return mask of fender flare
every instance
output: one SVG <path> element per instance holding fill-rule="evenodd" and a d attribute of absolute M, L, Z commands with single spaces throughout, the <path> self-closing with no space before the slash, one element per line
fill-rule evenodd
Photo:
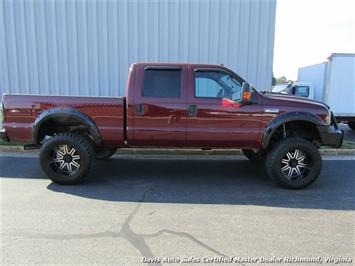
<path fill-rule="evenodd" d="M 98 144 L 102 141 L 100 133 L 95 123 L 92 118 L 85 114 L 72 108 L 68 107 L 61 108 L 54 108 L 48 109 L 40 114 L 36 119 L 32 126 L 32 135 L 33 143 L 38 144 L 37 140 L 39 131 L 44 122 L 48 121 L 49 119 L 66 117 L 67 118 L 73 119 L 88 126 L 89 131 L 95 143 Z"/>
<path fill-rule="evenodd" d="M 276 118 L 271 121 L 267 127 L 264 133 L 262 141 L 262 148 L 265 149 L 268 147 L 270 141 L 272 136 L 278 127 L 285 123 L 295 121 L 301 121 L 313 123 L 317 128 L 318 131 L 318 126 L 323 126 L 326 124 L 325 123 L 320 117 L 315 114 L 308 112 L 302 112 L 296 111 L 294 112 L 288 112 L 276 117 Z"/>

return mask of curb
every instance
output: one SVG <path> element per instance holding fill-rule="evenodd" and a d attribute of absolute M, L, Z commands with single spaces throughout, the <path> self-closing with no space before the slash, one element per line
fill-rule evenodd
<path fill-rule="evenodd" d="M 9 146 L 3 145 L 5 146 L 0 146 L 0 152 L 24 152 L 24 150 L 22 146 Z"/>
<path fill-rule="evenodd" d="M 218 149 L 212 150 L 190 149 L 165 149 L 149 148 L 151 149 L 143 148 L 122 148 L 115 153 L 118 155 L 177 155 L 244 155 L 240 149 Z M 320 149 L 321 155 L 355 155 L 355 149 Z M 22 146 L 0 146 L 0 152 L 25 152 Z"/>

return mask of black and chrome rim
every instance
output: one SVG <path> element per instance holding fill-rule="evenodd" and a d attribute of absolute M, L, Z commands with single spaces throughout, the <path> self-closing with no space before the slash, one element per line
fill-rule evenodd
<path fill-rule="evenodd" d="M 281 172 L 284 177 L 292 181 L 299 181 L 307 177 L 311 170 L 312 164 L 313 164 L 311 156 L 306 152 L 302 150 L 298 149 L 293 149 L 295 150 L 288 151 L 283 158 L 281 162 Z"/>
<path fill-rule="evenodd" d="M 77 173 L 80 168 L 80 156 L 76 149 L 67 144 L 63 144 L 61 145 L 56 146 L 52 149 L 52 153 L 51 158 L 49 162 L 51 168 L 54 172 L 62 175 L 71 176 Z"/>

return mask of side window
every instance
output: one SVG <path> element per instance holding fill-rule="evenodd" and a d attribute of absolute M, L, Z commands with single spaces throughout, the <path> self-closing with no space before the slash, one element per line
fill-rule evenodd
<path fill-rule="evenodd" d="M 195 72 L 195 97 L 222 98 L 227 98 L 234 101 L 241 101 L 241 90 L 242 84 L 237 80 L 233 77 L 227 73 L 219 71 L 203 70 Z"/>
<path fill-rule="evenodd" d="M 171 98 L 179 98 L 181 91 L 181 69 L 146 69 L 144 73 L 144 77 L 142 95 L 144 97 L 150 97 Z"/>
<path fill-rule="evenodd" d="M 210 78 L 201 76 L 203 77 L 196 77 L 195 86 L 195 90 L 196 94 L 194 94 L 198 97 L 215 97 L 217 98 L 220 91 L 223 90 L 223 87 L 214 80 Z"/>
<path fill-rule="evenodd" d="M 296 86 L 295 89 L 295 94 L 296 96 L 307 97 L 309 96 L 309 87 L 307 86 Z"/>

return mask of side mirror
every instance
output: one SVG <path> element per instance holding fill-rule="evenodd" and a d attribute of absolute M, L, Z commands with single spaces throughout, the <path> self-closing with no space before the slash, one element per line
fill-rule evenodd
<path fill-rule="evenodd" d="M 251 85 L 247 82 L 243 82 L 242 85 L 242 103 L 245 104 L 250 104 L 252 100 L 252 92 Z"/>

